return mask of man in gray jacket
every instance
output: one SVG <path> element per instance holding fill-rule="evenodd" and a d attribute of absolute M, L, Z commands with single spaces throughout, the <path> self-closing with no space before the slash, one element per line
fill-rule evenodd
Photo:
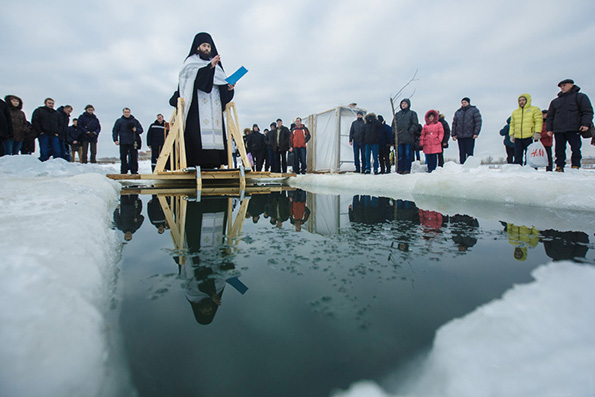
<path fill-rule="evenodd" d="M 459 148 L 460 164 L 464 164 L 466 160 L 469 156 L 473 156 L 475 140 L 478 136 L 481 130 L 482 120 L 479 110 L 474 106 L 470 105 L 470 99 L 466 97 L 461 100 L 461 108 L 456 111 L 453 120 L 451 134 L 453 141 L 458 141 Z"/>

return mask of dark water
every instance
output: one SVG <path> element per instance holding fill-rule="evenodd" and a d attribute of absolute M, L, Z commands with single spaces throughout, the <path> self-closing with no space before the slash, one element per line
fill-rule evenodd
<path fill-rule="evenodd" d="M 462 214 L 449 216 L 419 208 L 413 202 L 366 196 L 331 196 L 292 191 L 252 196 L 249 202 L 223 197 L 203 197 L 198 201 L 163 196 L 163 202 L 172 207 L 170 222 L 175 230 L 185 222 L 185 234 L 163 230 L 165 215 L 156 196 L 124 196 L 114 218 L 118 229 L 134 233 L 122 252 L 121 281 L 124 287 L 120 320 L 132 380 L 140 396 L 328 396 L 333 390 L 346 389 L 354 382 L 367 379 L 382 383 L 430 349 L 437 328 L 495 299 L 516 284 L 531 282 L 531 270 L 552 260 L 571 259 L 594 264 L 593 233 L 534 229 L 529 225 L 485 221 Z"/>

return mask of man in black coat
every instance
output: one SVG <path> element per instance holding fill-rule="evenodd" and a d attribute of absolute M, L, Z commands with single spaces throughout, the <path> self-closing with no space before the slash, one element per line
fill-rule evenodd
<path fill-rule="evenodd" d="M 0 98 L 0 139 L 4 147 L 4 142 L 7 140 L 12 140 L 13 136 L 13 128 L 12 121 L 9 109 L 7 104 Z M 9 148 L 3 148 L 1 155 L 6 154 L 10 155 L 12 150 L 6 150 Z"/>
<path fill-rule="evenodd" d="M 167 130 L 163 115 L 158 113 L 156 121 L 151 124 L 148 130 L 147 137 L 147 144 L 151 149 L 151 165 L 153 172 L 154 170 L 161 150 L 164 144 L 165 138 L 167 134 Z"/>
<path fill-rule="evenodd" d="M 70 105 L 63 105 L 58 108 L 57 111 L 62 118 L 62 129 L 59 136 L 61 151 L 60 157 L 64 158 L 65 160 L 70 161 L 70 150 L 67 139 L 68 129 L 70 122 L 70 115 L 74 108 Z"/>
<path fill-rule="evenodd" d="M 438 155 L 438 165 L 439 167 L 443 167 L 444 163 L 444 150 L 449 147 L 448 146 L 448 142 L 450 135 L 450 131 L 451 133 L 450 127 L 443 114 L 439 113 L 439 121 L 442 125 L 443 126 L 444 134 L 442 142 L 442 150 Z"/>
<path fill-rule="evenodd" d="M 78 152 L 79 162 L 82 162 L 82 155 L 81 136 L 81 132 L 78 126 L 78 119 L 74 117 L 73 123 L 67 130 L 67 140 L 71 150 L 70 157 L 70 162 L 75 162 L 76 155 Z"/>
<path fill-rule="evenodd" d="M 261 172 L 263 166 L 267 152 L 267 145 L 265 141 L 265 136 L 261 133 L 257 124 L 254 124 L 252 132 L 248 135 L 247 142 L 247 149 L 252 155 L 254 163 L 254 167 L 256 171 Z"/>
<path fill-rule="evenodd" d="M 363 119 L 363 112 L 358 110 L 356 120 L 352 122 L 350 130 L 349 139 L 349 144 L 353 147 L 354 155 L 355 173 L 365 172 L 365 152 L 364 154 L 365 147 L 363 142 L 364 140 L 364 127 L 365 123 Z M 361 159 L 361 165 L 359 164 Z"/>
<path fill-rule="evenodd" d="M 54 109 L 55 101 L 51 98 L 46 98 L 44 102 L 44 106 L 37 108 L 32 115 L 32 124 L 37 136 L 40 148 L 40 161 L 44 161 L 48 160 L 50 156 L 57 158 L 61 157 L 62 149 L 59 137 L 63 130 L 63 120 L 61 115 Z"/>
<path fill-rule="evenodd" d="M 566 161 L 566 143 L 569 143 L 572 152 L 571 161 L 572 168 L 580 169 L 581 161 L 581 145 L 582 145 L 580 132 L 587 131 L 592 124 L 593 116 L 593 108 L 587 95 L 580 93 L 580 87 L 574 85 L 574 81 L 570 79 L 565 79 L 558 84 L 561 90 L 558 94 L 557 98 L 551 101 L 547 114 L 546 123 L 546 130 L 548 134 L 554 133 L 555 139 L 556 172 L 563 172 Z"/>
<path fill-rule="evenodd" d="M 81 162 L 86 164 L 88 160 L 88 153 L 90 149 L 90 163 L 96 163 L 97 146 L 98 136 L 101 130 L 100 121 L 94 113 L 96 111 L 92 105 L 88 104 L 85 108 L 85 112 L 79 116 L 78 127 L 81 132 L 82 156 Z"/>
<path fill-rule="evenodd" d="M 364 134 L 365 156 L 365 174 L 371 174 L 371 162 L 373 161 L 374 174 L 379 174 L 379 145 L 381 130 L 381 126 L 374 112 L 366 115 L 365 119 Z"/>
<path fill-rule="evenodd" d="M 280 118 L 276 120 L 276 128 L 273 135 L 269 139 L 269 143 L 273 138 L 273 147 L 275 151 L 276 162 L 275 167 L 275 172 L 280 172 L 287 173 L 287 152 L 290 146 L 290 140 L 291 134 L 288 128 L 284 126 L 282 121 Z M 271 134 L 273 130 L 268 133 Z"/>
<path fill-rule="evenodd" d="M 140 123 L 131 114 L 131 110 L 128 108 L 123 108 L 123 116 L 116 121 L 112 131 L 114 143 L 120 147 L 121 174 L 126 174 L 130 168 L 131 174 L 138 174 L 138 149 L 137 136 L 143 132 L 143 129 Z"/>

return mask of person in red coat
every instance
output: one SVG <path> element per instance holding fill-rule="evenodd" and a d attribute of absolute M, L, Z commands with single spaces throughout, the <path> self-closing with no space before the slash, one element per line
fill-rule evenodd
<path fill-rule="evenodd" d="M 444 134 L 444 129 L 442 125 L 439 121 L 439 113 L 435 110 L 429 110 L 425 116 L 426 123 L 422 130 L 420 140 L 420 146 L 422 146 L 426 159 L 428 170 L 429 173 L 436 169 L 438 158 L 438 153 L 442 153 L 442 141 Z"/>
<path fill-rule="evenodd" d="M 547 110 L 543 109 L 542 112 L 543 122 L 543 126 L 541 135 L 540 140 L 544 147 L 548 158 L 548 166 L 546 167 L 546 171 L 553 171 L 553 158 L 552 154 L 553 138 L 553 132 L 546 132 L 546 126 Z"/>

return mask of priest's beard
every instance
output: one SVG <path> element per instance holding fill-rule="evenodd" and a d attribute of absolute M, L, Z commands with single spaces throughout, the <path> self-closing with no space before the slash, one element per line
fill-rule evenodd
<path fill-rule="evenodd" d="M 199 57 L 204 60 L 210 60 L 211 58 L 211 52 L 204 52 L 200 50 L 198 52 Z"/>

